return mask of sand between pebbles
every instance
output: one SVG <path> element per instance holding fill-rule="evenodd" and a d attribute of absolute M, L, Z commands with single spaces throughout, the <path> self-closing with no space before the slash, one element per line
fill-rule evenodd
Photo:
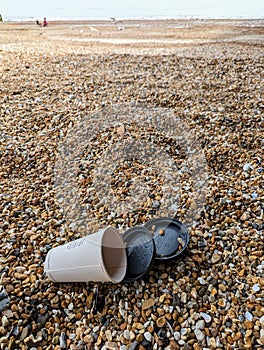
<path fill-rule="evenodd" d="M 253 349 L 263 349 L 264 343 L 263 271 L 263 176 L 264 172 L 263 147 L 263 21 L 194 21 L 126 22 L 116 24 L 107 22 L 73 23 L 51 23 L 49 28 L 40 28 L 31 23 L 18 24 L 0 23 L 1 64 L 0 183 L 0 289 L 0 349 Z M 116 285 L 95 283 L 71 284 L 54 284 L 43 275 L 43 262 L 47 253 L 52 247 L 77 238 L 80 234 L 73 231 L 68 225 L 56 196 L 54 181 L 54 170 L 58 145 L 71 127 L 94 110 L 130 102 L 143 103 L 151 108 L 160 107 L 171 108 L 195 134 L 204 153 L 209 174 L 204 205 L 195 217 L 195 223 L 190 229 L 191 240 L 186 254 L 171 262 L 156 264 L 144 278 L 133 283 Z M 96 144 L 83 155 L 88 166 L 80 168 L 80 192 L 92 217 L 103 226 L 110 224 L 121 230 L 145 222 L 158 212 L 158 206 L 163 194 L 159 174 L 151 173 L 147 182 L 151 196 L 139 207 L 116 216 L 107 202 L 100 202 L 93 191 L 91 174 L 100 156 L 107 145 L 120 136 L 120 129 L 110 128 L 105 132 L 102 118 L 102 132 L 95 136 Z M 134 162 L 133 166 L 125 164 L 114 175 L 112 187 L 120 200 L 127 194 L 126 187 L 135 172 L 148 172 L 144 165 Z M 177 161 L 177 153 L 171 142 L 130 121 L 122 132 L 145 138 L 151 137 L 168 149 L 172 157 Z M 179 201 L 177 216 L 181 220 L 189 208 L 195 209 L 197 204 L 189 199 L 187 186 Z"/>

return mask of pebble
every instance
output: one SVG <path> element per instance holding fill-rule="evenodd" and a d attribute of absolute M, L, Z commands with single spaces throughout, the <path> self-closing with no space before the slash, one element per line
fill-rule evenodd
<path fill-rule="evenodd" d="M 133 341 L 135 342 L 131 343 L 130 347 L 129 345 L 129 350 L 134 350 L 138 349 L 139 343 L 137 341 Z"/>
<path fill-rule="evenodd" d="M 253 315 L 248 311 L 246 311 L 245 314 L 245 319 L 249 321 L 252 321 L 253 319 Z"/>
<path fill-rule="evenodd" d="M 7 309 L 10 303 L 10 298 L 8 297 L 6 297 L 2 300 L 0 300 L 0 312 L 6 309 L 6 307 Z"/>
<path fill-rule="evenodd" d="M 65 332 L 61 332 L 59 340 L 59 344 L 61 349 L 65 349 L 67 346 L 66 340 L 66 336 Z"/>
<path fill-rule="evenodd" d="M 252 287 L 253 291 L 255 292 L 259 292 L 260 290 L 261 289 L 259 284 L 254 284 Z"/>
<path fill-rule="evenodd" d="M 129 330 L 125 330 L 123 334 L 125 339 L 129 340 L 130 338 L 130 334 Z"/>
<path fill-rule="evenodd" d="M 120 348 L 120 350 L 127 350 L 128 349 L 126 345 L 121 345 Z"/>
<path fill-rule="evenodd" d="M 212 318 L 209 314 L 202 312 L 200 314 L 203 318 L 206 323 L 210 323 L 212 319 Z"/>
<path fill-rule="evenodd" d="M 151 343 L 153 338 L 153 337 L 150 332 L 145 332 L 144 334 L 144 338 L 149 342 Z"/>
<path fill-rule="evenodd" d="M 181 335 L 180 332 L 176 331 L 175 333 L 174 331 L 174 337 L 176 341 L 177 339 L 177 341 L 181 339 Z"/>
<path fill-rule="evenodd" d="M 146 300 L 145 300 L 142 305 L 142 310 L 146 310 L 152 307 L 153 305 L 154 307 L 155 301 L 155 300 L 151 298 L 150 298 Z"/>
<path fill-rule="evenodd" d="M 203 277 L 199 277 L 198 280 L 201 285 L 205 285 L 206 283 L 205 279 Z"/>
<path fill-rule="evenodd" d="M 197 327 L 194 331 L 196 337 L 198 341 L 203 341 L 203 340 L 205 337 L 204 333 L 199 329 Z"/>
<path fill-rule="evenodd" d="M 249 163 L 245 163 L 243 166 L 243 171 L 247 172 L 252 169 L 252 165 Z"/>
<path fill-rule="evenodd" d="M 203 330 L 205 327 L 205 322 L 203 320 L 199 320 L 199 322 L 198 320 L 195 326 L 197 329 Z"/>

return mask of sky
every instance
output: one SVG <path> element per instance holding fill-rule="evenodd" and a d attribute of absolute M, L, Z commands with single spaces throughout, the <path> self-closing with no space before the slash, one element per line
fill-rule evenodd
<path fill-rule="evenodd" d="M 72 0 L 0 0 L 0 12 L 5 20 L 16 17 L 27 17 L 42 18 L 45 16 L 51 18 L 63 18 L 67 17 L 86 18 L 108 18 L 112 17 L 121 18 L 140 18 L 153 17 L 176 18 L 187 16 L 188 17 L 221 18 L 225 17 L 260 18 L 264 18 L 264 0 Z"/>

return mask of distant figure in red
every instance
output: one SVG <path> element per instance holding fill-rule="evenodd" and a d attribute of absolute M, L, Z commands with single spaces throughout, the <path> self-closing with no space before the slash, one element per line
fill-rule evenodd
<path fill-rule="evenodd" d="M 44 17 L 43 26 L 46 27 L 48 26 L 48 23 L 46 17 Z"/>

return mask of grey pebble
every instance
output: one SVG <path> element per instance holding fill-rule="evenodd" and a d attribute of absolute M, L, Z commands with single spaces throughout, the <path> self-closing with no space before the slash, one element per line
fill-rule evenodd
<path fill-rule="evenodd" d="M 65 332 L 62 332 L 60 336 L 59 343 L 61 349 L 65 349 L 66 347 L 66 337 Z"/>
<path fill-rule="evenodd" d="M 130 334 L 129 330 L 126 329 L 123 334 L 125 339 L 129 340 L 130 338 Z"/>
<path fill-rule="evenodd" d="M 245 316 L 246 320 L 251 321 L 253 320 L 253 316 L 250 312 L 246 311 L 245 314 Z"/>
<path fill-rule="evenodd" d="M 6 298 L 0 301 L 0 312 L 7 308 L 9 306 L 10 302 L 10 298 Z"/>
<path fill-rule="evenodd" d="M 176 341 L 180 340 L 181 336 L 180 332 L 176 331 L 175 333 L 174 331 L 174 336 L 175 340 L 178 340 Z"/>
<path fill-rule="evenodd" d="M 194 332 L 196 337 L 198 341 L 203 341 L 203 340 L 205 337 L 204 333 L 199 329 L 195 329 Z"/>
<path fill-rule="evenodd" d="M 136 341 L 134 341 L 129 347 L 128 349 L 130 350 L 134 350 L 138 349 L 139 343 Z"/>
<path fill-rule="evenodd" d="M 205 328 L 205 324 L 204 320 L 199 320 L 196 324 L 195 326 L 197 330 L 198 329 L 203 330 Z"/>
<path fill-rule="evenodd" d="M 203 318 L 206 323 L 210 323 L 212 318 L 209 314 L 202 312 L 200 314 Z"/>
<path fill-rule="evenodd" d="M 127 350 L 127 346 L 125 345 L 121 345 L 120 348 L 120 350 Z"/>
<path fill-rule="evenodd" d="M 153 337 L 150 332 L 145 332 L 144 334 L 144 338 L 149 342 L 151 343 L 153 339 Z"/>

